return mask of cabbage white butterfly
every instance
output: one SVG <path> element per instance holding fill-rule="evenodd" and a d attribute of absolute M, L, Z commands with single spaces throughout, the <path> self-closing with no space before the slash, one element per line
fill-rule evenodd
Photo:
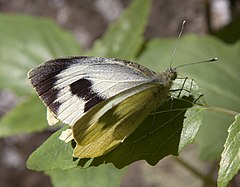
<path fill-rule="evenodd" d="M 48 121 L 50 125 L 55 124 L 58 120 L 69 125 L 72 128 L 65 131 L 59 138 L 67 142 L 74 138 L 77 144 L 74 150 L 74 157 L 96 157 L 104 154 L 111 150 L 129 136 L 148 115 L 153 110 L 167 100 L 172 83 L 177 77 L 177 68 L 170 68 L 165 72 L 158 74 L 143 66 L 129 61 L 111 58 L 93 57 L 87 57 L 81 56 L 79 57 L 61 58 L 48 61 L 34 68 L 28 73 L 28 77 L 37 93 L 48 109 Z M 209 61 L 214 61 L 217 59 L 213 59 Z"/>
<path fill-rule="evenodd" d="M 94 57 L 80 56 L 78 57 L 61 58 L 50 60 L 36 67 L 29 71 L 28 76 L 32 85 L 43 102 L 47 107 L 47 119 L 49 124 L 53 125 L 59 121 L 69 125 L 70 129 L 62 132 L 60 139 L 66 142 L 73 140 L 77 143 L 74 149 L 73 156 L 81 158 L 92 158 L 100 156 L 107 153 L 118 145 L 135 130 L 150 113 L 152 111 L 167 100 L 172 83 L 177 77 L 177 68 L 191 64 L 187 64 L 174 68 L 170 68 L 163 73 L 159 74 L 143 66 L 136 63 L 124 60 L 112 58 Z M 191 63 L 193 64 L 205 62 L 212 62 L 218 60 L 216 58 L 206 61 Z M 179 37 L 183 31 L 181 30 Z M 175 53 L 175 48 L 173 54 Z"/>

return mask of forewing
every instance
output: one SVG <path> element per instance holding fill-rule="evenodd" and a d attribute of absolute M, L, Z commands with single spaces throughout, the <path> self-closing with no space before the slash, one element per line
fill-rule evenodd
<path fill-rule="evenodd" d="M 72 126 L 85 113 L 94 106 L 102 101 L 106 100 L 124 91 L 151 81 L 155 75 L 153 71 L 132 62 L 117 59 L 94 57 L 72 57 L 70 58 L 66 58 L 51 60 L 33 69 L 29 72 L 28 76 L 33 86 L 40 97 L 48 108 L 49 111 L 59 120 Z"/>
<path fill-rule="evenodd" d="M 114 148 L 133 132 L 138 126 L 149 114 L 156 106 L 159 103 L 156 100 L 161 91 L 159 84 L 150 83 L 145 86 L 145 88 L 120 102 L 105 112 L 100 111 L 103 107 L 98 111 L 93 111 L 98 115 L 98 118 L 95 118 L 94 114 L 88 113 L 81 118 L 73 127 L 74 138 L 77 144 L 74 150 L 74 156 L 81 158 L 92 158 L 100 156 L 108 152 Z M 104 106 L 106 106 L 112 100 L 120 99 L 118 95 L 117 97 L 109 100 Z M 93 110 L 97 110 L 94 107 Z"/>

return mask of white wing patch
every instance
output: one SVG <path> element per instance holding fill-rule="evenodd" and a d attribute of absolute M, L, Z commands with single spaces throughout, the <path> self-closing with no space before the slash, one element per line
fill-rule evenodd
<path fill-rule="evenodd" d="M 59 122 L 59 120 L 55 118 L 55 116 L 51 113 L 52 112 L 47 109 L 47 120 L 49 125 L 52 126 Z"/>
<path fill-rule="evenodd" d="M 54 116 L 61 121 L 72 126 L 84 114 L 95 105 L 120 93 L 148 82 L 151 82 L 155 77 L 155 73 L 148 69 L 132 62 L 122 60 L 96 57 L 74 57 L 68 58 L 51 60 L 31 70 L 28 75 L 30 80 L 40 97 Z"/>
<path fill-rule="evenodd" d="M 63 131 L 59 137 L 59 139 L 65 142 L 66 143 L 70 142 L 73 138 L 73 136 L 72 129 L 68 129 L 64 131 Z"/>

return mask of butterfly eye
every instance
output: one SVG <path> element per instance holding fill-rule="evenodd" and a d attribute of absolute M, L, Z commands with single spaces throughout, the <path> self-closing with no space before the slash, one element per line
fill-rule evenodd
<path fill-rule="evenodd" d="M 177 70 L 176 69 L 172 69 L 172 73 L 171 71 L 172 74 L 171 79 L 174 80 L 177 78 Z"/>
<path fill-rule="evenodd" d="M 169 68 L 167 71 L 167 75 L 170 80 L 175 80 L 177 77 L 177 69 L 175 68 Z"/>

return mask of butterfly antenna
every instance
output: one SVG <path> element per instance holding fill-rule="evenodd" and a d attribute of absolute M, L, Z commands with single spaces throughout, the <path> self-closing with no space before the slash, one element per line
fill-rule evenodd
<path fill-rule="evenodd" d="M 178 46 L 179 42 L 179 40 L 183 32 L 186 21 L 184 20 L 183 19 L 181 30 L 178 36 L 177 41 L 175 45 L 175 47 L 172 54 L 170 64 L 170 69 L 171 69 L 173 61 L 174 55 L 175 57 L 176 50 Z"/>
<path fill-rule="evenodd" d="M 217 58 L 213 58 L 208 60 L 203 61 L 193 62 L 194 63 L 183 64 L 176 67 L 175 66 L 176 69 L 191 65 L 194 65 L 204 63 L 208 63 L 215 62 L 219 59 Z"/>

